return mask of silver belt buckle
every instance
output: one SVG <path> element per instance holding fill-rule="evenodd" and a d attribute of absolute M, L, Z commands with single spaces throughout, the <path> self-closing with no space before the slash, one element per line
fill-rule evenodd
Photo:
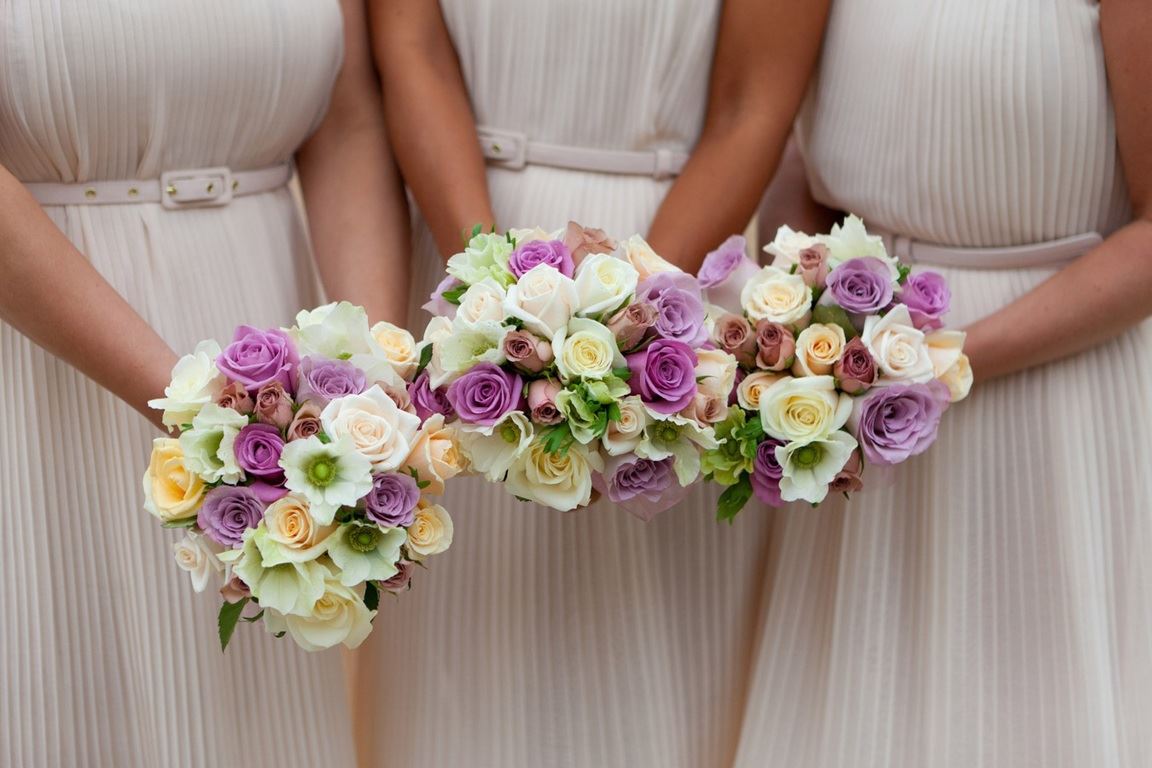
<path fill-rule="evenodd" d="M 225 167 L 208 168 L 165 172 L 160 176 L 161 192 L 161 203 L 164 208 L 171 210 L 186 208 L 223 206 L 232 201 L 234 191 L 233 176 L 229 168 Z"/>

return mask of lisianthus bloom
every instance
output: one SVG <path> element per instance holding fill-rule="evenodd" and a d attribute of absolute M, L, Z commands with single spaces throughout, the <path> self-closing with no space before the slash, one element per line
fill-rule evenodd
<path fill-rule="evenodd" d="M 322 525 L 330 524 L 341 506 L 355 506 L 372 488 L 371 462 L 356 450 L 350 438 L 344 436 L 327 445 L 315 436 L 291 442 L 286 445 L 281 456 L 281 465 L 285 471 L 287 488 L 301 495 L 309 502 L 313 516 Z"/>
<path fill-rule="evenodd" d="M 490 277 L 502 284 L 508 285 L 514 278 L 508 268 L 509 260 L 513 247 L 507 237 L 493 233 L 479 233 L 471 238 L 461 253 L 456 254 L 449 259 L 447 267 L 448 274 L 465 284 L 471 285 Z"/>
<path fill-rule="evenodd" d="M 401 548 L 407 540 L 407 535 L 402 528 L 382 529 L 371 523 L 352 522 L 341 525 L 331 539 L 328 550 L 328 555 L 339 570 L 338 580 L 345 586 L 355 586 L 364 581 L 388 579 L 398 572 L 397 563 L 400 559 Z"/>

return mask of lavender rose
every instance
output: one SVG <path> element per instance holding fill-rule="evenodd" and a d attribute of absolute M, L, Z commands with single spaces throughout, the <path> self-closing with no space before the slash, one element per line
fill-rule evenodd
<path fill-rule="evenodd" d="M 791 367 L 795 357 L 795 339 L 791 330 L 783 325 L 762 319 L 756 326 L 757 359 L 756 366 L 768 371 L 780 371 Z"/>
<path fill-rule="evenodd" d="M 736 235 L 729 238 L 717 249 L 707 254 L 698 272 L 698 281 L 707 299 L 710 303 L 721 307 L 728 312 L 739 313 L 742 308 L 740 297 L 743 287 L 760 269 L 759 265 L 747 256 L 747 245 L 744 237 Z"/>
<path fill-rule="evenodd" d="M 564 242 L 557 240 L 535 240 L 518 245 L 509 258 L 509 269 L 517 279 L 521 277 L 534 267 L 543 264 L 551 266 L 565 276 L 571 278 L 574 273 L 575 265 L 569 249 Z"/>
<path fill-rule="evenodd" d="M 757 337 L 751 325 L 744 317 L 733 314 L 724 314 L 717 320 L 713 334 L 714 341 L 721 349 L 735 357 L 740 364 L 749 368 L 755 365 L 758 350 Z"/>
<path fill-rule="evenodd" d="M 442 414 L 447 418 L 453 415 L 452 407 L 443 388 L 431 388 L 429 372 L 424 371 L 409 385 L 408 390 L 410 399 L 418 417 L 425 422 L 432 414 Z"/>
<path fill-rule="evenodd" d="M 891 275 L 888 265 L 878 259 L 870 257 L 850 259 L 840 265 L 827 277 L 827 293 L 847 312 L 857 314 L 869 314 L 877 312 L 891 304 L 894 292 Z"/>
<path fill-rule="evenodd" d="M 280 458 L 285 442 L 278 428 L 270 424 L 254 423 L 241 429 L 234 442 L 234 449 L 238 465 L 249 475 L 275 485 L 281 484 L 284 479 L 284 471 L 279 465 Z"/>
<path fill-rule="evenodd" d="M 414 562 L 406 560 L 402 560 L 396 564 L 398 572 L 388 579 L 383 581 L 379 582 L 379 587 L 384 590 L 395 593 L 398 593 L 408 589 L 411 579 L 416 567 Z"/>
<path fill-rule="evenodd" d="M 921 384 L 896 384 L 872 390 L 856 402 L 851 422 L 865 457 L 869 462 L 880 465 L 891 465 L 899 463 L 926 450 L 936 438 L 939 422 L 950 401 L 948 387 L 936 380 Z"/>
<path fill-rule="evenodd" d="M 943 276 L 935 272 L 927 271 L 909 275 L 899 294 L 899 301 L 908 307 L 915 327 L 921 330 L 935 330 L 943 326 L 941 319 L 950 309 L 951 293 Z"/>
<path fill-rule="evenodd" d="M 841 358 L 833 365 L 833 374 L 840 389 L 849 394 L 858 394 L 870 388 L 876 381 L 878 374 L 876 363 L 861 338 L 855 337 L 849 341 L 843 350 Z"/>
<path fill-rule="evenodd" d="M 297 400 L 315 402 L 322 408 L 332 401 L 341 397 L 363 393 L 367 387 L 366 376 L 360 368 L 350 362 L 314 357 L 304 357 L 297 370 L 298 377 Z"/>
<path fill-rule="evenodd" d="M 256 398 L 255 409 L 256 417 L 259 422 L 273 425 L 278 428 L 284 429 L 293 421 L 292 401 L 282 384 L 278 381 L 274 381 L 260 388 Z"/>
<path fill-rule="evenodd" d="M 643 402 L 653 410 L 665 414 L 677 413 L 692 403 L 698 390 L 695 374 L 697 357 L 693 349 L 683 342 L 661 339 L 652 343 L 646 350 L 628 355 L 627 360 L 631 372 L 630 383 L 633 394 L 639 394 Z"/>
<path fill-rule="evenodd" d="M 829 485 L 829 493 L 852 493 L 862 490 L 863 486 L 862 478 L 863 462 L 860 451 L 856 450 L 852 453 L 845 466 L 836 476 Z"/>
<path fill-rule="evenodd" d="M 449 274 L 437 285 L 430 296 L 429 301 L 422 305 L 422 309 L 434 316 L 442 316 L 451 320 L 455 318 L 457 311 L 457 306 L 446 300 L 442 294 L 448 291 L 459 287 L 464 284 Z"/>
<path fill-rule="evenodd" d="M 829 274 L 829 266 L 828 262 L 829 250 L 824 244 L 816 244 L 800 251 L 798 255 L 798 272 L 806 284 L 815 288 L 824 288 Z"/>
<path fill-rule="evenodd" d="M 759 444 L 753 462 L 753 469 L 750 478 L 754 493 L 758 500 L 772 507 L 778 508 L 784 505 L 780 489 L 780 482 L 783 475 L 783 469 L 776 456 L 776 449 L 785 445 L 784 441 L 768 438 Z"/>
<path fill-rule="evenodd" d="M 224 408 L 229 408 L 245 415 L 251 414 L 254 408 L 254 403 L 246 388 L 238 382 L 233 381 L 227 384 L 223 389 L 217 399 L 217 405 Z"/>
<path fill-rule="evenodd" d="M 700 293 L 694 278 L 689 275 L 678 272 L 660 272 L 643 281 L 637 288 L 637 300 L 653 304 L 658 314 L 654 326 L 658 335 L 666 339 L 683 342 L 692 347 L 698 347 L 709 338 L 704 325 L 706 314 Z"/>
<path fill-rule="evenodd" d="M 554 355 L 551 344 L 527 331 L 521 330 L 515 330 L 506 335 L 504 345 L 504 352 L 509 362 L 513 364 L 516 368 L 528 374 L 537 374 L 544 370 L 554 359 Z"/>
<path fill-rule="evenodd" d="M 633 454 L 627 454 L 609 459 L 604 474 L 609 499 L 616 503 L 626 502 L 640 497 L 656 503 L 672 484 L 675 478 L 672 466 L 674 458 L 670 457 L 657 461 L 637 457 Z"/>
<path fill-rule="evenodd" d="M 556 405 L 555 400 L 557 395 L 562 389 L 558 381 L 548 379 L 532 381 L 528 388 L 527 399 L 531 420 L 536 423 L 544 425 L 553 425 L 561 422 L 563 417 Z"/>
<path fill-rule="evenodd" d="M 607 323 L 607 327 L 613 334 L 617 342 L 618 348 L 623 352 L 631 351 L 637 348 L 646 340 L 655 324 L 658 316 L 657 308 L 652 304 L 645 302 L 635 302 L 624 308 L 610 319 Z"/>
<path fill-rule="evenodd" d="M 365 500 L 365 514 L 367 518 L 383 528 L 406 527 L 413 523 L 420 492 L 416 480 L 409 475 L 397 473 L 386 473 L 373 476 L 373 486 Z"/>
<path fill-rule="evenodd" d="M 523 388 L 523 379 L 517 374 L 505 371 L 493 363 L 480 363 L 452 383 L 447 390 L 448 401 L 461 420 L 469 424 L 494 425 L 505 415 L 519 405 Z"/>
<path fill-rule="evenodd" d="M 297 352 L 287 333 L 276 329 L 265 331 L 248 326 L 241 326 L 236 329 L 233 342 L 226 347 L 216 361 L 218 369 L 228 378 L 240 382 L 249 390 L 255 390 L 267 384 L 278 382 L 290 392 L 293 384 L 292 372 L 299 361 Z"/>
<path fill-rule="evenodd" d="M 223 546 L 235 548 L 241 545 L 244 531 L 257 526 L 263 517 L 264 506 L 256 495 L 246 487 L 220 486 L 208 492 L 198 513 L 197 524 L 207 537 Z"/>

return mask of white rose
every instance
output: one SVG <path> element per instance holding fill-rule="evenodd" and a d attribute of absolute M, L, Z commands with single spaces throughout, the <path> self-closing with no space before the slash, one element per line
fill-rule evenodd
<path fill-rule="evenodd" d="M 202 535 L 189 531 L 183 539 L 173 545 L 175 558 L 178 566 L 190 575 L 194 591 L 199 593 L 204 591 L 212 574 L 223 572 L 223 565 L 216 555 L 224 549 Z"/>
<path fill-rule="evenodd" d="M 463 295 L 454 322 L 461 327 L 473 327 L 478 323 L 489 321 L 503 322 L 505 315 L 504 303 L 506 296 L 506 289 L 491 278 L 484 281 L 471 285 Z"/>
<path fill-rule="evenodd" d="M 934 378 L 933 365 L 925 339 L 925 334 L 914 327 L 908 308 L 902 304 L 895 307 L 882 317 L 874 315 L 866 317 L 862 340 L 876 362 L 883 376 L 890 380 L 923 383 Z"/>
<path fill-rule="evenodd" d="M 151 400 L 148 404 L 152 408 L 164 411 L 162 418 L 163 424 L 171 428 L 189 424 L 205 405 L 215 402 L 225 385 L 225 379 L 216 366 L 216 361 L 222 351 L 218 343 L 212 340 L 199 342 L 194 352 L 181 358 L 173 368 L 170 384 L 165 388 L 165 398 Z"/>
<path fill-rule="evenodd" d="M 392 399 L 378 386 L 374 386 L 362 394 L 342 397 L 332 401 L 321 412 L 321 422 L 325 432 L 334 442 L 343 437 L 349 438 L 356 451 L 368 459 L 377 473 L 396 470 L 408 455 L 420 424 L 419 418 L 400 409 Z"/>
<path fill-rule="evenodd" d="M 552 341 L 557 368 L 564 382 L 578 378 L 593 379 L 602 379 L 609 375 L 614 368 L 620 368 L 626 365 L 625 359 L 618 349 L 614 335 L 607 327 L 595 321 L 581 318 L 573 318 L 566 328 L 561 328 Z"/>
<path fill-rule="evenodd" d="M 638 279 L 642 281 L 656 274 L 664 272 L 681 272 L 679 268 L 657 255 L 647 242 L 638 235 L 634 235 L 622 243 L 623 252 L 626 259 L 634 268 L 638 274 Z"/>
<path fill-rule="evenodd" d="M 271 609 L 265 616 L 266 629 L 274 633 L 287 632 L 300 647 L 307 651 L 318 651 L 328 649 L 341 644 L 350 649 L 356 648 L 367 638 L 372 628 L 372 620 L 376 612 L 368 609 L 357 591 L 343 585 L 334 577 L 330 575 L 323 580 L 323 591 L 306 615 L 283 614 Z"/>
<path fill-rule="evenodd" d="M 179 440 L 180 447 L 184 454 L 184 464 L 190 470 L 196 473 L 207 483 L 223 482 L 232 485 L 243 479 L 244 474 L 237 462 L 233 445 L 241 429 L 248 425 L 248 417 L 228 408 L 224 408 L 213 403 L 205 406 L 193 420 L 191 429 L 180 435 Z"/>
<path fill-rule="evenodd" d="M 792 370 L 796 376 L 807 376 L 826 375 L 831 373 L 834 364 L 842 357 L 846 341 L 844 330 L 837 325 L 816 323 L 803 330 L 796 339 L 795 360 Z"/>
<path fill-rule="evenodd" d="M 882 238 L 868 233 L 861 219 L 854 215 L 849 215 L 841 225 L 833 225 L 830 234 L 818 236 L 817 240 L 829 249 L 828 261 L 829 267 L 833 269 L 849 259 L 868 257 L 877 258 L 888 266 L 894 280 L 898 275 L 898 262 L 888 255 Z"/>
<path fill-rule="evenodd" d="M 374 351 L 374 344 L 365 310 L 348 302 L 339 302 L 325 305 L 314 310 L 298 312 L 295 326 L 287 331 L 294 341 L 301 356 L 315 355 L 336 359 L 356 355 L 371 355 Z"/>
<path fill-rule="evenodd" d="M 967 397 L 973 384 L 973 373 L 967 355 L 961 353 L 951 367 L 938 379 L 948 387 L 950 394 L 951 403 L 959 402 Z"/>
<path fill-rule="evenodd" d="M 517 246 L 525 243 L 537 241 L 548 241 L 561 239 L 563 232 L 559 231 L 554 233 L 545 232 L 541 227 L 536 227 L 531 229 L 525 228 L 518 229 L 514 228 L 508 231 L 508 235 L 516 242 Z"/>
<path fill-rule="evenodd" d="M 633 452 L 644 437 L 646 427 L 651 423 L 652 419 L 639 396 L 629 396 L 619 401 L 620 419 L 608 423 L 607 430 L 601 438 L 601 443 L 607 454 L 617 456 Z"/>
<path fill-rule="evenodd" d="M 477 425 L 465 425 L 461 427 L 460 442 L 472 471 L 483 474 L 490 482 L 501 482 L 512 463 L 529 445 L 534 435 L 534 426 L 521 411 L 512 411 L 493 426 Z"/>
<path fill-rule="evenodd" d="M 433 379 L 431 383 L 436 386 L 455 378 L 482 362 L 490 362 L 498 365 L 505 362 L 504 341 L 511 329 L 493 321 L 483 321 L 470 328 L 458 327 L 445 339 L 436 343 L 434 350 L 439 352 L 439 366 L 445 371 L 442 380 Z"/>
<path fill-rule="evenodd" d="M 509 257 L 514 249 L 506 236 L 493 233 L 480 233 L 470 239 L 463 252 L 453 255 L 448 261 L 447 272 L 458 280 L 469 285 L 491 278 L 502 284 L 509 284 L 514 278 L 508 268 Z"/>
<path fill-rule="evenodd" d="M 411 333 L 406 330 L 388 322 L 379 322 L 371 328 L 371 334 L 381 353 L 391 366 L 398 377 L 407 380 L 411 378 L 419 364 L 419 351 L 415 340 Z"/>
<path fill-rule="evenodd" d="M 722 398 L 726 404 L 735 386 L 735 379 L 738 365 L 734 357 L 730 354 L 718 349 L 702 349 L 697 351 L 697 365 L 694 372 L 698 383 L 698 392 L 709 398 Z"/>
<path fill-rule="evenodd" d="M 955 365 L 962 352 L 966 336 L 966 332 L 954 330 L 939 330 L 926 335 L 924 340 L 930 360 L 932 361 L 934 377 L 939 378 Z"/>
<path fill-rule="evenodd" d="M 427 325 L 424 332 L 423 338 L 418 347 L 420 355 L 426 346 L 432 345 L 432 353 L 428 364 L 425 370 L 428 374 L 430 384 L 433 388 L 438 387 L 450 380 L 451 376 L 444 368 L 442 364 L 440 350 L 440 343 L 452 336 L 452 321 L 448 318 L 441 316 L 434 316 Z"/>
<path fill-rule="evenodd" d="M 603 463 L 599 455 L 580 443 L 573 443 L 564 454 L 546 452 L 540 440 L 534 440 L 524 452 L 518 456 L 509 469 L 505 484 L 510 493 L 517 497 L 540 503 L 559 511 L 569 511 L 588 504 L 591 500 L 593 471 L 603 471 Z"/>
<path fill-rule="evenodd" d="M 773 242 L 765 246 L 763 250 L 774 257 L 772 266 L 784 269 L 786 271 L 792 266 L 798 264 L 800 252 L 819 243 L 817 238 L 804 233 L 795 231 L 786 225 L 779 228 Z"/>
<path fill-rule="evenodd" d="M 442 553 L 451 546 L 453 535 L 453 522 L 446 510 L 441 505 L 426 503 L 422 499 L 412 523 L 407 529 L 407 540 L 406 547 L 409 557 L 420 562 L 426 557 Z"/>
<path fill-rule="evenodd" d="M 638 283 L 638 272 L 631 264 L 612 255 L 600 253 L 587 256 L 576 269 L 575 282 L 578 298 L 578 314 L 585 316 L 602 314 L 619 308 L 634 294 Z"/>
<path fill-rule="evenodd" d="M 507 315 L 520 319 L 528 330 L 545 338 L 552 338 L 569 320 L 575 312 L 578 302 L 575 282 L 547 264 L 539 264 L 523 275 L 516 284 L 509 287 L 504 308 Z"/>
<path fill-rule="evenodd" d="M 741 382 L 737 389 L 737 398 L 739 406 L 747 410 L 758 411 L 763 394 L 772 386 L 784 378 L 784 374 L 762 371 L 757 371 L 747 375 Z"/>
<path fill-rule="evenodd" d="M 837 392 L 833 378 L 829 375 L 797 378 L 785 377 L 760 395 L 760 415 L 765 431 L 772 437 L 789 442 L 799 442 L 804 443 L 822 439 L 844 426 L 852 412 L 852 398 Z"/>
<path fill-rule="evenodd" d="M 791 274 L 775 267 L 765 267 L 742 289 L 741 302 L 746 313 L 753 323 L 764 320 L 791 326 L 802 324 L 810 317 L 812 292 L 799 274 Z"/>

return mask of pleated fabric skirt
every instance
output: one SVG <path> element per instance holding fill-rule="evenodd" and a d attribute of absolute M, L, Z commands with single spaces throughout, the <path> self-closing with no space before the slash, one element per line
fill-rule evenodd
<path fill-rule="evenodd" d="M 188 578 L 174 563 L 172 545 L 179 537 L 143 511 L 141 480 L 156 431 L 143 418 L 70 367 L 37 348 L 8 325 L 0 324 L 0 632 L 0 766 L 105 766 L 151 768 L 174 766 L 353 766 L 355 759 L 339 652 L 306 655 L 287 640 L 275 640 L 258 625 L 241 625 L 226 654 L 221 653 L 216 629 L 217 593 L 194 594 Z M 234 200 L 227 208 L 167 212 L 158 205 L 52 207 L 46 211 L 98 270 L 178 352 L 187 352 L 202 338 L 214 337 L 226 344 L 236 324 L 271 326 L 289 323 L 297 310 L 318 300 L 307 243 L 291 194 L 282 190 Z"/>

